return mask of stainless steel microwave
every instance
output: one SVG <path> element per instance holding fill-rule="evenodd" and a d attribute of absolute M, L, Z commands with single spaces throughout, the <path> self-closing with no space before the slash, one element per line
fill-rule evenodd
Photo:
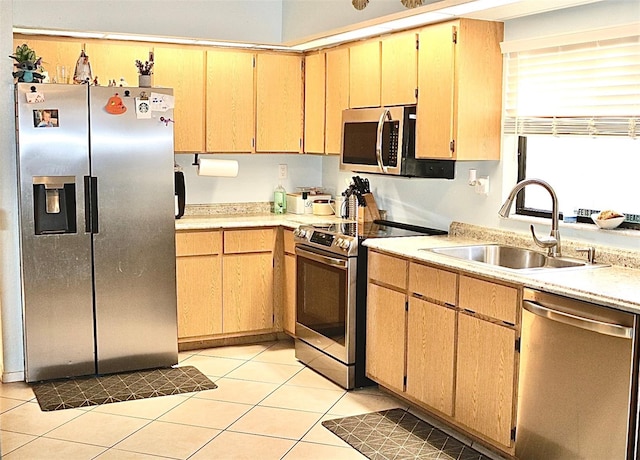
<path fill-rule="evenodd" d="M 454 179 L 455 162 L 451 160 L 416 159 L 415 151 L 416 125 L 416 105 L 391 107 L 351 109 L 344 110 L 342 116 L 342 140 L 340 169 L 348 171 L 413 177 Z"/>

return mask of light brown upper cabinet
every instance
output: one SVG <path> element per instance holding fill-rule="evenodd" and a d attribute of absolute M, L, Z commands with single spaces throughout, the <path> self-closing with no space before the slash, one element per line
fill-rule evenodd
<path fill-rule="evenodd" d="M 107 86 L 110 80 L 115 80 L 117 86 L 120 86 L 123 77 L 128 86 L 134 87 L 138 87 L 138 71 L 135 62 L 137 60 L 144 62 L 149 60 L 149 54 L 153 49 L 154 44 L 128 43 L 120 42 L 90 41 L 86 45 L 86 53 L 90 60 L 93 76 L 98 78 L 99 84 L 103 86 Z"/>
<path fill-rule="evenodd" d="M 415 104 L 416 100 L 418 51 L 417 50 L 417 35 L 414 31 L 392 35 L 381 39 L 371 40 L 353 45 L 349 49 L 349 71 L 349 104 L 351 108 L 390 106 L 394 105 Z"/>
<path fill-rule="evenodd" d="M 342 111 L 349 108 L 349 87 L 350 83 L 349 64 L 349 49 L 345 47 L 326 51 L 326 94 L 325 117 L 325 154 L 340 154 L 342 142 Z"/>
<path fill-rule="evenodd" d="M 206 110 L 206 151 L 220 153 L 241 152 L 252 152 L 254 148 L 255 119 L 254 100 L 254 83 L 255 53 L 221 50 L 207 50 Z"/>
<path fill-rule="evenodd" d="M 259 53 L 257 57 L 256 112 L 256 152 L 264 152 L 297 153 L 302 151 L 303 115 L 303 91 L 302 56 L 298 55 L 263 53 Z"/>
<path fill-rule="evenodd" d="M 350 108 L 371 107 L 380 107 L 381 75 L 381 45 L 379 40 L 371 40 L 353 45 L 349 49 L 349 67 L 350 73 L 349 92 Z"/>
<path fill-rule="evenodd" d="M 498 160 L 500 156 L 500 136 L 502 81 L 502 57 L 499 46 L 503 36 L 503 23 L 462 19 L 426 27 L 419 32 L 418 89 L 416 149 L 416 157 L 467 160 Z"/>
<path fill-rule="evenodd" d="M 174 150 L 178 152 L 205 152 L 205 83 L 204 78 L 205 52 L 200 49 L 194 49 L 187 47 L 162 47 L 154 46 L 155 58 L 153 85 L 173 88 L 175 100 L 174 119 Z"/>
<path fill-rule="evenodd" d="M 305 78 L 304 91 L 305 95 L 304 106 L 305 117 L 304 120 L 304 151 L 307 153 L 324 153 L 325 147 L 325 80 L 326 60 L 325 53 L 310 54 L 305 57 Z"/>
<path fill-rule="evenodd" d="M 26 43 L 31 49 L 35 51 L 37 57 L 42 57 L 42 67 L 48 72 L 51 82 L 55 77 L 58 83 L 71 83 L 77 61 L 83 48 L 83 42 L 71 39 L 59 39 L 53 40 L 49 37 L 36 38 L 32 36 L 15 35 L 13 41 L 13 47 L 12 54 L 18 46 Z M 58 66 L 61 74 L 62 69 L 64 65 L 66 81 L 60 79 L 61 75 L 57 76 Z M 105 85 L 105 81 L 101 79 L 101 83 Z M 14 59 L 12 63 L 16 63 Z M 14 67 L 11 71 L 15 71 Z"/>
<path fill-rule="evenodd" d="M 417 46 L 417 35 L 415 32 L 398 34 L 382 39 L 381 44 L 382 49 L 381 70 L 381 106 L 412 104 L 416 103 L 418 51 Z"/>

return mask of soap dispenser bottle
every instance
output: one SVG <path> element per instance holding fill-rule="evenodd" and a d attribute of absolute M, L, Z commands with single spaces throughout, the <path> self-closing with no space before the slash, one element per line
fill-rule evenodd
<path fill-rule="evenodd" d="M 282 214 L 286 213 L 286 191 L 280 183 L 276 188 L 274 192 L 274 214 Z"/>

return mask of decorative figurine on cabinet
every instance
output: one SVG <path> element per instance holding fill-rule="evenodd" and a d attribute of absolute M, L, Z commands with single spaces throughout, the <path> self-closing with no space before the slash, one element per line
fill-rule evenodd
<path fill-rule="evenodd" d="M 45 76 L 37 72 L 40 67 L 42 61 L 42 57 L 36 59 L 35 51 L 29 48 L 27 44 L 22 45 L 17 47 L 14 55 L 8 56 L 17 62 L 13 64 L 18 70 L 12 73 L 13 77 L 17 78 L 18 82 L 37 83 L 41 83 Z"/>
<path fill-rule="evenodd" d="M 92 75 L 91 64 L 90 66 L 89 58 L 86 54 L 84 50 L 82 50 L 75 67 L 74 75 L 73 79 L 75 84 L 90 84 L 93 78 Z"/>

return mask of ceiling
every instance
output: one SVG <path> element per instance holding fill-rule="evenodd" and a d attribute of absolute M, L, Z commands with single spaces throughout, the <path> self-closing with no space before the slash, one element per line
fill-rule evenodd
<path fill-rule="evenodd" d="M 13 32 L 52 35 L 94 37 L 113 39 L 199 44 L 225 46 L 260 47 L 298 51 L 304 51 L 329 46 L 347 41 L 379 35 L 395 31 L 419 27 L 426 24 L 440 22 L 458 17 L 504 21 L 516 18 L 597 2 L 605 0 L 424 0 L 423 6 L 407 10 L 400 4 L 400 0 L 372 0 L 362 12 L 355 10 L 351 5 L 351 0 L 271 0 L 280 4 L 283 15 L 289 10 L 293 15 L 290 19 L 302 33 L 293 34 L 296 38 L 283 43 L 267 43 L 256 41 L 239 43 L 232 40 L 214 41 L 220 38 L 215 36 L 217 28 L 213 27 L 206 31 L 212 36 L 197 38 L 176 36 L 178 32 L 170 36 L 155 35 L 116 34 L 92 31 L 88 34 L 81 35 L 89 31 L 70 30 L 38 29 L 27 27 L 15 27 Z M 326 18 L 318 18 L 317 8 L 325 8 L 325 16 L 340 13 L 334 22 L 326 22 Z M 313 35 L 303 36 L 314 30 L 319 31 Z M 288 25 L 285 20 L 280 26 L 284 29 Z M 315 14 L 304 14 L 305 11 L 315 11 Z M 224 21 L 228 23 L 233 18 L 229 17 Z M 250 15 L 249 9 L 242 12 Z M 398 11 L 390 14 L 384 14 L 389 11 Z"/>

